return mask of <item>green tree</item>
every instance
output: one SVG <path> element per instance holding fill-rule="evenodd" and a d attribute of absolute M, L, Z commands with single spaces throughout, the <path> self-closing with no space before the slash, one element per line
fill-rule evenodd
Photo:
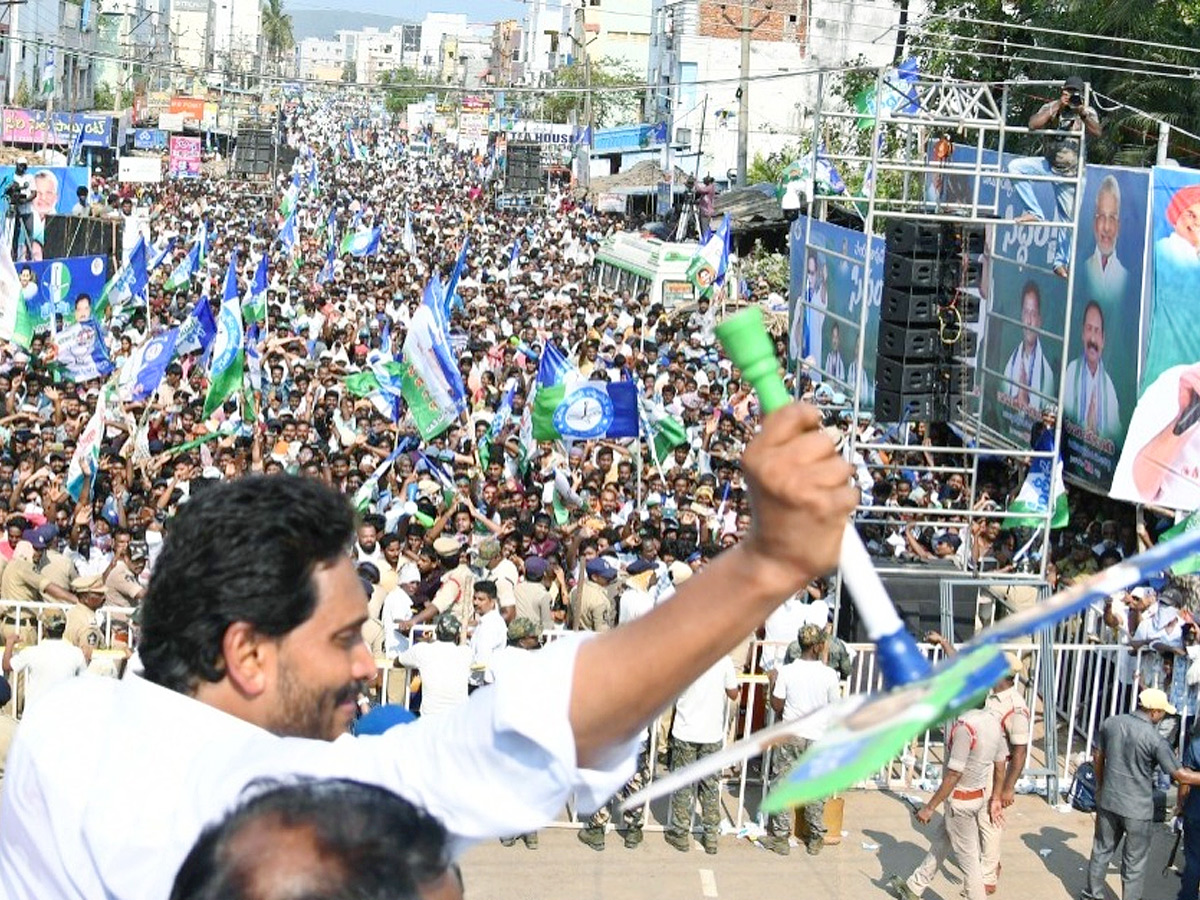
<path fill-rule="evenodd" d="M 756 152 L 747 171 L 747 181 L 750 185 L 762 183 L 778 184 L 782 173 L 787 166 L 807 153 L 811 141 L 806 137 L 797 142 L 789 144 L 778 150 L 765 155 Z"/>
<path fill-rule="evenodd" d="M 278 69 L 283 54 L 293 49 L 295 45 L 292 17 L 284 12 L 282 0 L 263 0 L 260 8 L 262 33 L 265 41 L 268 56 Z"/>
<path fill-rule="evenodd" d="M 592 114 L 597 127 L 608 127 L 637 122 L 641 92 L 636 86 L 644 80 L 628 63 L 609 57 L 591 59 Z M 574 111 L 578 125 L 586 125 L 585 90 L 555 90 L 550 88 L 544 103 L 545 115 L 549 121 L 562 123 L 569 122 Z M 577 59 L 570 65 L 561 67 L 554 72 L 555 87 L 581 89 L 587 87 L 587 71 L 582 59 Z"/>
<path fill-rule="evenodd" d="M 421 79 L 418 72 L 405 66 L 381 73 L 378 77 L 379 83 L 385 87 L 385 104 L 389 113 L 398 114 L 405 112 L 408 104 L 418 102 L 424 99 L 426 91 L 420 87 Z"/>
<path fill-rule="evenodd" d="M 348 60 L 344 63 L 341 78 L 342 82 L 353 83 L 357 81 L 357 71 L 355 61 Z"/>
<path fill-rule="evenodd" d="M 1152 160 L 1157 138 L 1156 118 L 1194 134 L 1200 134 L 1200 81 L 1195 76 L 1196 57 L 1193 48 L 1200 45 L 1200 4 L 1193 0 L 1160 0 L 1154 3 L 1121 0 L 1103 4 L 1086 0 L 930 0 L 928 24 L 915 48 L 924 70 L 957 79 L 996 82 L 1024 79 L 1054 81 L 1076 73 L 1095 90 L 1133 109 L 1104 105 L 1102 112 L 1103 137 L 1093 144 L 1089 156 L 1094 162 L 1117 161 L 1136 165 Z M 1034 86 L 1010 91 L 1011 121 L 1021 122 L 1057 92 L 1051 86 Z M 1185 136 L 1172 135 L 1171 153 L 1187 165 L 1200 164 L 1200 144 Z"/>
<path fill-rule="evenodd" d="M 21 78 L 14 94 L 14 104 L 21 109 L 29 106 L 31 98 L 31 94 L 26 77 L 23 73 Z"/>

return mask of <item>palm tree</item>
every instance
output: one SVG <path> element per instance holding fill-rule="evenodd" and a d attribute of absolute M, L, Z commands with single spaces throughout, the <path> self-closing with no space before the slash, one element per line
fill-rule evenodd
<path fill-rule="evenodd" d="M 284 13 L 282 0 L 263 0 L 261 7 L 261 27 L 268 54 L 275 64 L 275 71 L 279 70 L 280 59 L 284 53 L 294 48 L 295 44 L 293 29 L 292 17 Z"/>

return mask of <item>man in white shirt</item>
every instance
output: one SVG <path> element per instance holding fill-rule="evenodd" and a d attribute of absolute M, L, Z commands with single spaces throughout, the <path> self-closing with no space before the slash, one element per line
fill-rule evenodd
<path fill-rule="evenodd" d="M 727 701 L 738 698 L 737 673 L 729 656 L 722 656 L 680 695 L 675 705 L 675 714 L 670 737 L 670 767 L 673 772 L 721 749 L 725 732 Z M 717 853 L 720 821 L 719 773 L 714 773 L 672 794 L 669 821 L 665 836 L 667 843 L 681 851 L 690 851 L 691 822 L 698 791 L 701 809 L 702 842 L 707 855 Z"/>
<path fill-rule="evenodd" d="M 1126 299 L 1128 272 L 1117 257 L 1115 252 L 1120 226 L 1120 184 L 1112 173 L 1104 177 L 1097 192 L 1093 217 L 1093 231 L 1096 247 L 1094 253 L 1086 260 L 1084 272 L 1087 284 L 1087 297 L 1105 305 L 1116 306 L 1122 304 Z"/>
<path fill-rule="evenodd" d="M 1104 438 L 1115 439 L 1120 435 L 1121 419 L 1114 384 L 1105 369 L 1102 357 L 1105 345 L 1105 329 L 1104 314 L 1098 303 L 1089 300 L 1085 308 L 1082 330 L 1083 354 L 1069 363 L 1065 375 L 1063 398 L 1065 415 L 1067 419 L 1084 427 L 1086 432 Z"/>
<path fill-rule="evenodd" d="M 468 647 L 459 643 L 461 624 L 453 613 L 441 613 L 433 619 L 434 641 L 415 642 L 409 649 L 398 654 L 397 661 L 405 667 L 419 669 L 421 676 L 421 716 L 424 718 L 454 709 L 467 701 L 470 673 L 471 653 Z"/>
<path fill-rule="evenodd" d="M 826 638 L 825 632 L 816 625 L 808 624 L 801 628 L 798 637 L 799 658 L 772 672 L 771 706 L 783 722 L 800 720 L 828 707 L 839 698 L 838 674 L 821 660 Z M 772 747 L 771 778 L 773 783 L 786 774 L 795 762 L 824 731 L 824 722 L 820 716 L 815 716 L 800 729 L 793 741 Z M 818 855 L 824 844 L 824 801 L 804 806 L 804 814 L 808 829 L 807 851 L 811 855 Z M 774 814 L 768 821 L 768 836 L 763 843 L 776 853 L 786 856 L 790 849 L 788 839 L 791 832 L 791 814 Z"/>
<path fill-rule="evenodd" d="M 618 602 L 618 624 L 628 624 L 651 610 L 654 606 L 654 599 L 651 590 L 657 582 L 657 573 L 655 563 L 643 558 L 637 558 L 627 566 L 627 578 Z"/>
<path fill-rule="evenodd" d="M 808 405 L 793 404 L 770 415 L 742 460 L 756 515 L 741 543 L 716 558 L 654 614 L 595 638 L 564 637 L 520 664 L 506 660 L 503 682 L 475 694 L 462 707 L 373 738 L 340 738 L 354 717 L 359 689 L 377 670 L 361 634 L 368 604 L 347 549 L 354 534 L 354 515 L 345 499 L 317 480 L 286 475 L 254 476 L 217 483 L 180 509 L 171 524 L 142 608 L 141 679 L 73 679 L 49 694 L 23 720 L 9 757 L 0 815 L 0 897 L 131 898 L 166 896 L 181 861 L 205 825 L 218 819 L 256 778 L 289 776 L 348 777 L 385 787 L 423 806 L 446 825 L 457 851 L 475 841 L 532 830 L 553 819 L 573 794 L 581 811 L 596 809 L 633 771 L 633 739 L 660 710 L 788 595 L 836 564 L 846 517 L 856 504 L 848 467 L 829 442 L 813 441 L 822 416 Z M 93 773 L 114 766 L 138 772 L 139 803 L 128 805 L 123 784 L 96 781 Z M 91 766 L 77 766 L 77 734 L 91 735 Z M 804 480 L 783 477 L 802 467 Z"/>
<path fill-rule="evenodd" d="M 1021 316 L 1023 328 L 1021 344 L 1011 354 L 1005 368 L 1006 383 L 1003 389 L 1008 396 L 1015 398 L 1017 406 L 1023 409 L 1039 410 L 1053 402 L 1055 383 L 1054 373 L 1042 350 L 1039 331 L 1042 326 L 1040 289 L 1035 281 L 1031 280 L 1023 286 Z"/>
<path fill-rule="evenodd" d="M 25 707 L 26 713 L 43 698 L 46 693 L 61 683 L 86 672 L 88 660 L 80 648 L 62 639 L 67 619 L 56 611 L 43 619 L 43 640 L 14 653 L 14 648 L 19 635 L 15 629 L 6 634 L 2 665 L 3 674 L 26 672 Z"/>
<path fill-rule="evenodd" d="M 769 672 L 784 663 L 788 647 L 795 639 L 801 628 L 807 621 L 809 610 L 807 602 L 807 592 L 799 592 L 789 598 L 768 616 L 764 626 L 764 645 L 761 652 L 761 669 L 765 672 Z"/>
<path fill-rule="evenodd" d="M 385 628 L 384 652 L 390 658 L 395 659 L 398 654 L 408 649 L 411 645 L 410 635 L 400 630 L 400 624 L 412 618 L 413 614 L 412 592 L 421 581 L 420 571 L 415 564 L 407 563 L 400 566 L 397 575 L 397 586 L 386 595 L 383 602 L 381 618 Z"/>
<path fill-rule="evenodd" d="M 491 581 L 476 581 L 473 602 L 477 618 L 477 622 L 470 641 L 472 683 L 478 685 L 492 682 L 494 678 L 491 668 L 493 654 L 507 644 L 507 626 L 499 611 L 497 603 L 497 584 Z"/>

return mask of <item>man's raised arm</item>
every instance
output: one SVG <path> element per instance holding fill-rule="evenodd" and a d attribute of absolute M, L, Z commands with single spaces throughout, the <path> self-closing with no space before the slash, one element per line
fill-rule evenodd
<path fill-rule="evenodd" d="M 754 503 L 750 531 L 741 544 L 719 556 L 698 576 L 684 583 L 673 598 L 639 619 L 584 644 L 577 654 L 570 704 L 570 717 L 580 767 L 594 767 L 610 747 L 629 739 L 711 665 L 757 627 L 779 603 L 836 565 L 844 530 L 859 495 L 850 482 L 852 471 L 820 428 L 821 414 L 812 406 L 794 404 L 768 416 L 761 432 L 744 452 L 743 465 Z"/>

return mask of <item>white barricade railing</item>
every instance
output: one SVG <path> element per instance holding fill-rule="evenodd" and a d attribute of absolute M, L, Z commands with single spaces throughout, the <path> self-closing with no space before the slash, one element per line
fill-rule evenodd
<path fill-rule="evenodd" d="M 1200 709 L 1200 687 L 1173 691 L 1163 681 L 1159 654 L 1144 649 L 1132 653 L 1127 646 L 1097 643 L 1086 636 L 1094 632 L 1091 621 L 1077 621 L 1057 627 L 1052 647 L 1054 723 L 1045 722 L 1046 698 L 1037 693 L 1044 661 L 1040 644 L 1016 642 L 1003 647 L 1021 657 L 1023 672 L 1022 690 L 1031 711 L 1032 740 L 1026 773 L 1056 771 L 1062 785 L 1068 785 L 1079 760 L 1091 755 L 1100 724 L 1109 716 L 1134 709 L 1138 691 L 1145 686 L 1163 687 L 1181 707 L 1175 744 L 1181 751 L 1188 729 Z M 769 701 L 768 674 L 760 668 L 761 659 L 787 647 L 783 642 L 752 641 L 750 648 L 751 670 L 740 674 L 741 697 L 728 708 L 726 742 L 741 739 L 775 720 Z M 856 788 L 930 789 L 938 783 L 944 755 L 942 731 L 937 727 L 917 737 L 905 751 Z M 734 802 L 734 811 L 724 810 L 734 826 L 740 829 L 751 817 L 748 810 L 756 810 L 768 789 L 769 753 L 759 760 L 751 759 L 722 774 L 723 787 Z M 847 644 L 853 655 L 852 674 L 841 682 L 844 697 L 882 689 L 874 644 Z M 379 679 L 372 689 L 373 699 L 386 704 L 391 696 L 408 709 L 411 700 L 412 670 L 396 666 L 387 657 L 376 658 Z M 41 613 L 51 609 L 66 611 L 70 604 L 15 601 L 0 601 L 0 621 L 28 617 L 40 640 L 42 634 Z M 113 626 L 129 616 L 128 609 L 103 607 L 99 610 L 106 639 L 111 644 Z M 655 723 L 648 729 L 652 780 L 658 768 L 661 745 L 666 736 Z M 1057 730 L 1057 758 L 1048 760 L 1040 749 L 1047 726 Z M 420 625 L 411 629 L 414 642 L 432 636 L 433 625 Z M 940 649 L 920 644 L 932 662 L 940 660 Z M 544 632 L 543 641 L 550 642 L 567 633 L 557 629 Z M 568 808 L 568 819 L 558 825 L 579 824 L 573 808 Z M 390 690 L 394 678 L 404 679 L 400 692 Z M 1025 791 L 1038 791 L 1027 777 L 1021 781 Z M 643 811 L 649 829 L 660 829 L 649 821 L 649 809 Z M 1178 657 L 1179 663 L 1186 674 L 1187 657 Z M 18 677 L 14 693 L 23 687 Z"/>

